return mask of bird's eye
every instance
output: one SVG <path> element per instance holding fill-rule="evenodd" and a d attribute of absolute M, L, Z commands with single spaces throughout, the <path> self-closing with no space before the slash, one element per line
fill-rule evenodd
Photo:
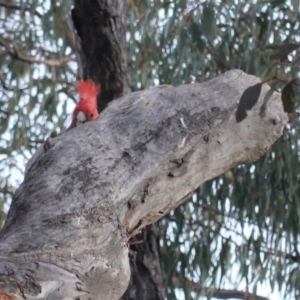
<path fill-rule="evenodd" d="M 92 114 L 91 112 L 90 117 L 93 117 L 93 113 Z"/>

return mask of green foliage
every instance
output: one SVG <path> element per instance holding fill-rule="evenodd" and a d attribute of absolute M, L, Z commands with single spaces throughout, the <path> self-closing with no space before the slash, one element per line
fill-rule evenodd
<path fill-rule="evenodd" d="M 72 99 L 74 91 L 73 84 L 76 80 L 76 66 L 70 61 L 76 56 L 72 54 L 74 46 L 70 31 L 65 20 L 65 15 L 69 8 L 68 2 L 27 0 L 23 1 L 8 2 L 4 7 L 0 4 L 0 83 L 0 132 L 1 136 L 0 143 L 0 208 L 11 199 L 11 193 L 7 193 L 7 182 L 10 182 L 10 192 L 18 185 L 15 181 L 20 182 L 24 168 L 24 164 L 44 139 L 49 136 L 50 131 L 61 131 L 64 127 L 67 112 L 65 103 Z M 9 178 L 14 177 L 13 187 Z M 0 214 L 0 226 L 3 219 Z"/>
<path fill-rule="evenodd" d="M 284 132 L 283 137 L 256 163 L 237 167 L 223 175 L 202 185 L 189 202 L 170 213 L 161 223 L 163 235 L 161 245 L 166 282 L 168 289 L 168 299 L 175 299 L 179 292 L 183 299 L 199 299 L 199 295 L 215 296 L 219 288 L 246 289 L 255 294 L 262 283 L 285 294 L 284 299 L 294 299 L 298 297 L 300 277 L 299 266 L 300 259 L 299 250 L 300 201 L 299 178 L 299 120 L 297 116 Z M 297 78 L 299 65 L 297 61 L 299 20 L 299 1 L 198 1 L 176 0 L 127 0 L 127 34 L 129 67 L 133 89 L 145 89 L 158 84 L 178 85 L 204 81 L 230 69 L 237 68 L 266 80 L 276 77 L 281 81 L 288 83 L 284 91 L 283 102 L 287 111 L 299 111 Z M 11 196 L 12 190 L 17 184 L 13 178 L 22 173 L 24 161 L 28 159 L 35 148 L 52 132 L 60 131 L 64 127 L 67 110 L 67 100 L 74 97 L 73 85 L 76 80 L 76 67 L 72 61 L 74 54 L 74 43 L 65 20 L 70 7 L 67 1 L 54 1 L 28 0 L 14 3 L 20 8 L 0 8 L 0 55 L 1 59 L 0 72 L 0 211 Z M 49 61 L 59 61 L 67 57 L 67 62 L 53 66 Z M 3 212 L 0 216 L 0 224 L 3 219 Z"/>

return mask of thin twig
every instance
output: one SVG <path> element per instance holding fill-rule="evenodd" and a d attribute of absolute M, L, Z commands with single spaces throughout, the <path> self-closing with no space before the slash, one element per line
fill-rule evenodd
<path fill-rule="evenodd" d="M 25 56 L 19 53 L 19 52 L 15 46 L 13 46 L 13 49 L 5 42 L 4 41 L 0 39 L 0 45 L 4 46 L 10 55 L 14 58 L 19 60 L 23 62 L 32 64 L 34 63 L 39 64 L 43 64 L 49 66 L 59 66 L 67 62 L 76 60 L 73 58 L 75 57 L 69 56 L 63 57 L 57 60 L 38 60 L 28 56 Z"/>
<path fill-rule="evenodd" d="M 182 278 L 179 273 L 176 273 L 172 278 L 172 280 L 173 284 L 177 287 L 181 287 L 182 283 L 192 292 L 204 293 L 206 295 L 208 294 L 215 298 L 222 299 L 242 299 L 240 300 L 246 299 L 246 296 L 250 297 L 250 299 L 261 300 L 269 300 L 268 298 L 249 293 L 250 292 L 245 292 L 236 290 L 222 289 L 213 289 L 205 287 L 198 283 L 193 281 L 186 278 Z"/>
<path fill-rule="evenodd" d="M 12 196 L 14 195 L 14 191 L 13 188 L 6 185 L 7 186 L 5 186 L 1 188 L 0 189 L 0 193 L 4 194 L 8 194 L 8 195 Z"/>
<path fill-rule="evenodd" d="M 23 7 L 13 4 L 2 1 L 0 1 L 0 7 L 4 7 L 8 9 L 17 10 L 23 11 L 21 10 L 27 11 L 32 13 L 32 11 L 31 9 L 27 7 Z M 38 12 L 35 10 L 33 13 L 35 15 L 39 17 L 40 18 L 42 18 L 42 15 Z"/>

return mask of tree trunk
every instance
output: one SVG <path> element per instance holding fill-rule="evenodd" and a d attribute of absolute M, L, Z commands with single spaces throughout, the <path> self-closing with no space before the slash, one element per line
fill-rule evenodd
<path fill-rule="evenodd" d="M 163 283 L 163 279 L 161 265 L 160 247 L 159 243 L 160 235 L 160 229 L 157 223 L 144 227 L 141 233 L 130 240 L 130 255 L 131 277 L 129 285 L 127 290 L 121 299 L 124 300 L 134 300 L 138 299 L 147 300 L 163 300 L 165 295 L 165 289 Z"/>
<path fill-rule="evenodd" d="M 108 103 L 117 98 L 121 97 L 130 92 L 126 55 L 127 51 L 125 38 L 126 18 L 126 1 L 112 0 L 114 1 L 95 1 L 75 0 L 72 12 L 72 17 L 79 61 L 79 67 L 82 78 L 90 78 L 101 84 L 101 92 L 98 97 L 98 108 L 101 112 Z M 143 243 L 138 245 L 134 244 L 131 247 L 132 253 L 136 253 L 134 260 L 130 259 L 131 273 L 131 278 L 127 293 L 124 295 L 123 299 L 142 299 L 146 300 L 155 299 L 163 299 L 164 295 L 162 276 L 162 271 L 160 267 L 159 248 L 159 243 L 155 240 L 159 233 L 158 226 L 152 225 L 153 226 L 143 228 L 143 233 L 139 238 L 139 242 L 142 238 Z M 151 238 L 145 240 L 146 236 Z M 151 260 L 151 264 L 146 262 Z"/>
<path fill-rule="evenodd" d="M 266 106 L 265 101 L 270 95 L 270 87 L 264 83 L 258 101 L 242 122 L 236 123 L 236 112 L 242 94 L 249 86 L 259 82 L 258 78 L 246 74 L 238 70 L 233 70 L 204 83 L 178 87 L 162 86 L 146 91 L 136 92 L 114 101 L 105 109 L 96 121 L 85 124 L 54 139 L 52 148 L 46 152 L 41 147 L 29 162 L 24 181 L 16 192 L 5 224 L 0 236 L 0 281 L 2 290 L 15 295 L 15 299 L 119 299 L 125 291 L 130 279 L 130 272 L 128 252 L 128 241 L 146 225 L 152 224 L 189 198 L 195 189 L 204 182 L 217 176 L 236 165 L 254 161 L 261 157 L 280 135 L 288 118 L 283 111 L 280 94 L 273 92 Z M 265 105 L 263 115 L 261 105 Z"/>
<path fill-rule="evenodd" d="M 128 79 L 126 54 L 127 52 L 125 40 L 126 12 L 126 1 L 114 0 L 91 1 L 81 0 L 74 0 L 74 9 L 72 9 L 72 18 L 74 26 L 76 32 L 75 37 L 80 63 L 81 76 L 85 79 L 91 79 L 101 84 L 101 93 L 98 100 L 98 107 L 101 112 L 109 102 L 130 92 L 129 79 Z"/>

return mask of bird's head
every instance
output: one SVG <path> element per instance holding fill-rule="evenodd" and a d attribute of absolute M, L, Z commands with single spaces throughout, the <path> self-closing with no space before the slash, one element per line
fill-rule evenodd
<path fill-rule="evenodd" d="M 93 121 L 97 118 L 99 114 L 97 108 L 97 96 L 100 90 L 100 85 L 97 84 L 90 80 L 86 81 L 79 81 L 76 86 L 79 92 L 79 97 L 80 97 L 79 101 L 76 106 L 73 113 L 71 125 L 70 125 L 69 129 L 71 129 L 87 122 Z"/>

